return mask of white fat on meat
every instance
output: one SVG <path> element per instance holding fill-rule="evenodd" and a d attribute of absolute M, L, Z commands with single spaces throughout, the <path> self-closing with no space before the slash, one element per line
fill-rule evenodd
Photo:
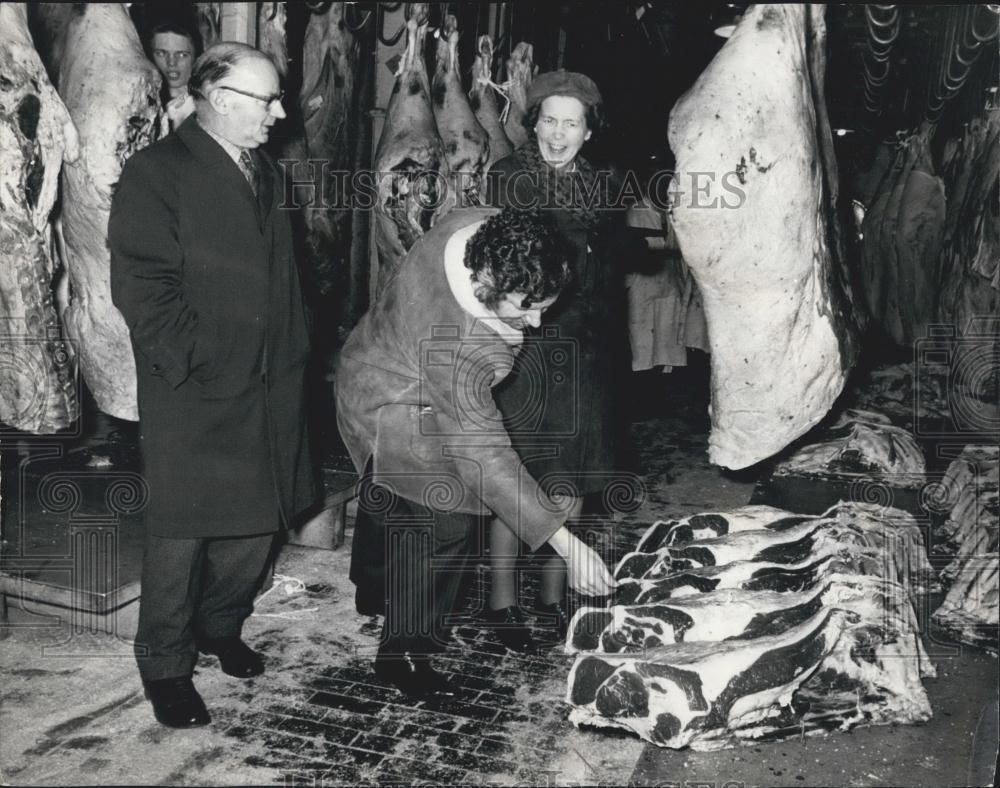
<path fill-rule="evenodd" d="M 808 517 L 784 517 L 762 528 L 732 533 L 723 536 L 680 543 L 650 551 L 625 554 L 615 569 L 615 577 L 621 580 L 656 580 L 703 568 L 724 568 L 739 563 L 797 566 L 811 558 L 840 555 L 852 557 L 865 555 L 875 559 L 884 554 L 887 569 L 893 567 L 891 578 L 922 590 L 929 584 L 933 572 L 928 560 L 922 532 L 910 514 L 896 509 L 883 510 L 872 504 L 849 504 L 839 503 L 820 516 Z M 706 582 L 716 575 L 706 575 Z"/>
<path fill-rule="evenodd" d="M 664 552 L 696 547 L 686 559 L 711 550 L 711 560 L 730 560 L 726 564 L 689 569 L 652 580 L 627 577 L 639 565 L 629 556 L 619 564 L 615 606 L 579 610 L 570 625 L 565 651 L 576 656 L 566 699 L 574 707 L 569 718 L 578 725 L 624 728 L 659 746 L 713 749 L 749 739 L 815 735 L 865 724 L 913 723 L 930 719 L 931 708 L 921 680 L 936 673 L 921 640 L 919 622 L 913 605 L 911 575 L 930 572 L 920 529 L 908 514 L 867 504 L 839 503 L 820 516 L 799 518 L 777 509 L 781 529 L 763 527 L 657 549 Z M 760 561 L 761 552 L 773 547 L 776 559 L 790 545 L 797 546 L 780 561 Z M 798 549 L 805 537 L 809 550 Z"/>
<path fill-rule="evenodd" d="M 0 3 L 0 148 L 0 278 L 0 312 L 4 319 L 0 371 L 0 422 L 28 433 L 47 434 L 67 427 L 78 418 L 78 405 L 69 350 L 64 341 L 52 294 L 55 265 L 51 250 L 50 214 L 55 203 L 62 163 L 76 160 L 79 154 L 78 134 L 67 110 L 51 83 L 29 35 L 26 4 Z"/>
<path fill-rule="evenodd" d="M 844 331 L 831 282 L 833 269 L 824 204 L 823 152 L 817 135 L 830 132 L 819 124 L 812 91 L 821 90 L 822 74 L 811 73 L 817 48 L 825 46 L 821 6 L 758 4 L 749 8 L 734 33 L 690 89 L 671 109 L 668 140 L 676 156 L 676 200 L 670 216 L 684 258 L 694 275 L 703 298 L 711 348 L 712 384 L 709 458 L 714 463 L 739 470 L 775 454 L 822 419 L 842 389 L 852 359 L 842 344 Z"/>
<path fill-rule="evenodd" d="M 577 725 L 624 728 L 659 746 L 709 748 L 724 746 L 730 733 L 771 715 L 776 707 L 788 706 L 794 691 L 814 673 L 834 647 L 847 622 L 845 614 L 839 611 L 823 611 L 778 636 L 716 642 L 679 643 L 650 650 L 640 658 L 578 655 L 570 674 L 566 701 L 573 706 L 569 720 Z"/>
<path fill-rule="evenodd" d="M 874 473 L 896 486 L 915 486 L 924 484 L 926 468 L 924 457 L 911 433 L 904 429 L 893 426 L 887 417 L 870 411 L 848 410 L 821 435 L 826 440 L 805 446 L 775 466 L 775 475 L 861 475 Z"/>
<path fill-rule="evenodd" d="M 802 516 L 775 507 L 764 505 L 749 505 L 722 512 L 703 512 L 677 520 L 656 521 L 641 537 L 636 552 L 651 552 L 662 547 L 744 531 L 758 529 L 789 518 L 801 520 Z"/>
<path fill-rule="evenodd" d="M 934 623 L 959 641 L 984 648 L 995 654 L 999 651 L 997 622 L 1000 618 L 1000 594 L 998 548 L 1000 544 L 1000 449 L 995 446 L 968 445 L 949 466 L 942 482 L 938 504 L 954 503 L 945 524 L 940 530 L 940 546 L 954 557 L 941 573 L 942 580 L 950 585 L 944 600 L 932 617 Z"/>
<path fill-rule="evenodd" d="M 112 192 L 127 158 L 167 132 L 165 116 L 158 105 L 161 78 L 154 65 L 146 59 L 135 28 L 122 4 L 89 4 L 69 22 L 60 68 L 59 91 L 80 134 L 81 155 L 78 161 L 63 168 L 62 224 L 67 253 L 66 265 L 70 275 L 71 299 L 64 315 L 67 331 L 75 342 L 81 370 L 99 409 L 121 419 L 137 420 L 135 366 L 126 323 L 112 303 L 110 289 L 110 255 L 106 236 Z"/>

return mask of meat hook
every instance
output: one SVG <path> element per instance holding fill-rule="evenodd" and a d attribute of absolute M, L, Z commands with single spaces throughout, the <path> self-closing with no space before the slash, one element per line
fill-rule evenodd
<path fill-rule="evenodd" d="M 345 5 L 344 24 L 351 33 L 357 33 L 366 26 L 371 17 L 373 12 L 370 10 L 366 11 L 364 17 L 360 23 L 351 21 L 351 18 L 358 12 L 354 7 L 355 3 L 348 3 Z"/>
<path fill-rule="evenodd" d="M 991 27 L 986 34 L 980 34 L 976 22 L 981 7 L 977 6 L 973 17 L 972 30 L 973 37 L 980 43 L 984 43 L 992 39 L 998 35 L 998 28 L 1000 28 L 999 20 L 995 17 L 1000 13 L 1000 6 L 987 6 L 989 12 L 993 12 L 993 18 L 986 17 Z"/>
<path fill-rule="evenodd" d="M 378 7 L 378 14 L 376 24 L 376 32 L 378 40 L 386 46 L 393 46 L 398 42 L 406 28 L 405 22 L 401 24 L 400 28 L 391 38 L 387 38 L 384 34 L 384 12 L 396 10 L 402 3 L 395 3 L 393 9 L 380 3 Z"/>

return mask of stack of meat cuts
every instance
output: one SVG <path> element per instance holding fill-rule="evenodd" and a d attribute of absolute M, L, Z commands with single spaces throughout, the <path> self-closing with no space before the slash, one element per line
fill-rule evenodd
<path fill-rule="evenodd" d="M 815 475 L 877 478 L 897 486 L 920 486 L 923 482 L 926 468 L 924 458 L 913 436 L 906 430 L 892 425 L 888 418 L 875 412 L 860 410 L 847 410 L 826 430 L 820 435 L 821 441 L 803 447 L 775 467 L 775 475 Z"/>
<path fill-rule="evenodd" d="M 716 750 L 744 739 L 779 738 L 847 729 L 857 725 L 925 721 L 932 713 L 921 679 L 935 673 L 921 642 L 911 594 L 929 581 L 930 572 L 921 531 L 909 514 L 862 505 L 841 503 L 820 516 L 810 517 L 760 506 L 700 515 L 652 526 L 640 542 L 640 551 L 626 555 L 615 568 L 620 587 L 613 607 L 580 609 L 571 624 L 565 650 L 577 656 L 569 677 L 568 698 L 573 723 L 630 730 L 660 746 Z"/>
<path fill-rule="evenodd" d="M 944 601 L 933 616 L 933 621 L 960 641 L 987 648 L 997 654 L 998 648 L 998 622 L 1000 618 L 1000 597 L 998 543 L 1000 527 L 1000 502 L 998 494 L 1000 483 L 1000 452 L 996 446 L 970 446 L 950 465 L 943 480 L 946 502 L 954 504 L 939 536 L 943 547 L 955 553 L 953 560 L 942 572 L 942 580 L 952 583 Z"/>

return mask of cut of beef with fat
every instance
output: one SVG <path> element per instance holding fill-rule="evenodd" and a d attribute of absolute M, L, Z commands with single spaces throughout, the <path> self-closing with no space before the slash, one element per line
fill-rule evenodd
<path fill-rule="evenodd" d="M 779 528 L 802 521 L 806 517 L 765 505 L 749 505 L 724 512 L 708 512 L 696 514 L 679 520 L 658 521 L 645 532 L 636 548 L 636 552 L 653 552 L 662 547 L 703 539 L 707 539 L 748 530 L 763 528 Z"/>
<path fill-rule="evenodd" d="M 899 510 L 883 510 L 871 504 L 838 504 L 823 514 L 812 517 L 783 517 L 764 527 L 625 555 L 615 568 L 615 577 L 621 580 L 652 580 L 677 578 L 682 573 L 703 568 L 718 568 L 724 575 L 711 574 L 699 575 L 706 581 L 740 576 L 737 565 L 753 563 L 770 566 L 800 566 L 802 562 L 826 556 L 842 556 L 849 559 L 864 556 L 875 558 L 884 553 L 897 569 L 892 579 L 920 589 L 929 584 L 932 569 L 927 559 L 922 532 L 911 515 Z"/>
<path fill-rule="evenodd" d="M 924 721 L 932 712 L 920 679 L 936 674 L 921 641 L 913 600 L 914 590 L 928 581 L 930 573 L 921 530 L 907 513 L 843 501 L 819 516 L 801 516 L 774 509 L 769 523 L 765 507 L 699 514 L 665 528 L 651 527 L 640 544 L 665 546 L 624 556 L 615 572 L 619 581 L 611 607 L 580 609 L 570 624 L 565 651 L 576 656 L 567 694 L 575 724 L 624 728 L 659 746 L 714 749 L 744 740 L 809 735 L 861 725 Z M 686 542 L 683 537 L 707 532 L 712 536 Z"/>

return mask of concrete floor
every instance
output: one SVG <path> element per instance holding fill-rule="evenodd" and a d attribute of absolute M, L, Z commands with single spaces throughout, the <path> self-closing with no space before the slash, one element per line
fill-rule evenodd
<path fill-rule="evenodd" d="M 474 585 L 453 642 L 439 664 L 463 690 L 456 700 L 405 705 L 393 690 L 380 685 L 368 668 L 378 632 L 378 619 L 359 616 L 353 608 L 353 587 L 347 579 L 349 546 L 334 552 L 286 546 L 276 566 L 276 582 L 245 627 L 245 638 L 266 655 L 267 674 L 245 682 L 222 675 L 212 658 L 202 657 L 194 678 L 214 718 L 205 729 L 175 732 L 157 725 L 145 701 L 126 639 L 74 630 L 72 626 L 34 626 L 24 611 L 14 611 L 0 649 L 0 783 L 16 785 L 193 785 L 413 783 L 438 784 L 830 785 L 984 786 L 992 782 L 997 750 L 997 660 L 981 653 L 930 643 L 940 677 L 926 682 L 936 717 L 927 725 L 858 729 L 850 733 L 743 747 L 711 753 L 661 750 L 624 734 L 575 729 L 566 722 L 565 683 L 570 661 L 555 649 L 529 659 L 504 652 L 475 622 L 474 613 L 486 589 L 481 577 Z M 706 463 L 705 369 L 637 380 L 633 430 L 648 496 L 638 510 L 616 526 L 607 524 L 604 545 L 609 560 L 632 544 L 645 525 L 658 518 L 740 505 L 750 500 L 754 477 L 726 474 Z M 531 579 L 525 582 L 524 599 L 530 599 Z"/>

